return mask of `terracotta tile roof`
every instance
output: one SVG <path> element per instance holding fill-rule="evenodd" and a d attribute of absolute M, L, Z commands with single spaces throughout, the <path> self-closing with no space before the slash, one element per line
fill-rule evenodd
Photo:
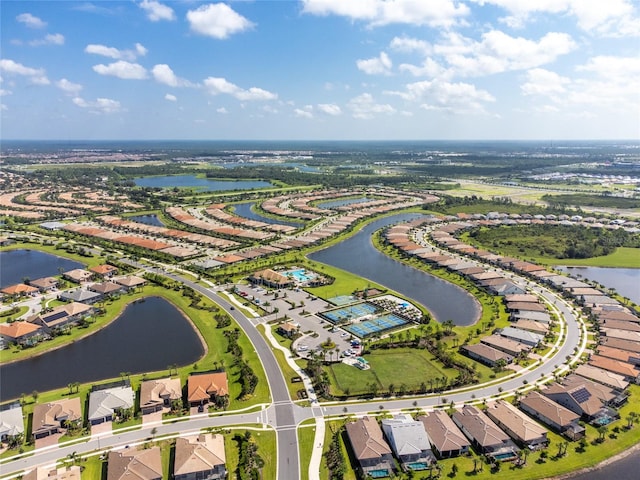
<path fill-rule="evenodd" d="M 21 284 L 12 285 L 4 288 L 0 291 L 1 292 L 7 295 L 18 295 L 29 294 L 33 293 L 38 292 L 38 288 L 29 285 Z"/>
<path fill-rule="evenodd" d="M 107 480 L 162 480 L 162 467 L 161 456 L 159 447 L 154 447 L 140 451 L 136 447 L 132 448 L 109 452 L 108 459 Z"/>
<path fill-rule="evenodd" d="M 391 450 L 388 444 L 383 438 L 382 430 L 375 419 L 366 416 L 353 423 L 348 423 L 346 427 L 348 436 L 355 454 L 358 460 L 377 459 L 386 454 L 391 454 Z"/>
<path fill-rule="evenodd" d="M 216 373 L 196 374 L 190 375 L 188 379 L 188 389 L 187 398 L 189 402 L 206 401 L 210 399 L 212 395 L 223 396 L 229 393 L 227 376 L 225 372 L 214 372 Z"/>
<path fill-rule="evenodd" d="M 224 437 L 221 435 L 202 434 L 195 436 L 183 437 L 176 439 L 174 469 L 174 476 L 213 470 L 216 466 L 225 465 L 226 460 L 224 446 Z"/>
<path fill-rule="evenodd" d="M 41 329 L 40 325 L 35 325 L 32 323 L 21 321 L 16 321 L 10 324 L 0 324 L 0 335 L 5 336 L 11 338 L 17 339 L 25 335 L 32 333 Z"/>

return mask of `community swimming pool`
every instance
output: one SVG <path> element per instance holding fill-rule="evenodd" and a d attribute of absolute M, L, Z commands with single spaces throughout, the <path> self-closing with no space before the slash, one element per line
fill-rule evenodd
<path fill-rule="evenodd" d="M 300 283 L 304 283 L 308 282 L 316 277 L 316 273 L 310 272 L 303 268 L 299 269 L 289 270 L 282 273 L 286 276 L 291 276 L 296 282 Z"/>
<path fill-rule="evenodd" d="M 366 320 L 344 327 L 345 330 L 361 338 L 363 338 L 373 334 L 395 328 L 407 324 L 408 321 L 394 314 L 388 314 L 370 320 Z"/>

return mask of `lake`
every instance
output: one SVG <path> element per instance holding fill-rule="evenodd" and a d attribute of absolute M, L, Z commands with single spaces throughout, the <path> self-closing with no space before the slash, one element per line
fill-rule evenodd
<path fill-rule="evenodd" d="M 313 253 L 308 257 L 313 260 L 334 266 L 371 280 L 393 290 L 422 305 L 431 313 L 436 320 L 442 323 L 450 319 L 457 325 L 464 326 L 471 325 L 477 321 L 481 312 L 479 302 L 463 289 L 432 275 L 403 264 L 378 251 L 371 242 L 371 235 L 376 231 L 391 224 L 408 221 L 420 217 L 420 214 L 398 214 L 374 221 L 350 238 L 326 249 Z M 338 295 L 352 292 L 334 292 Z"/>
<path fill-rule="evenodd" d="M 148 225 L 161 227 L 165 227 L 165 224 L 159 219 L 157 215 L 153 214 L 147 214 L 145 215 L 141 215 L 126 217 L 126 219 L 136 222 L 142 223 Z"/>
<path fill-rule="evenodd" d="M 579 275 L 583 278 L 589 279 L 597 282 L 603 285 L 607 288 L 613 288 L 621 295 L 628 298 L 635 303 L 640 304 L 640 269 L 628 268 L 585 267 L 555 267 L 575 277 Z"/>
<path fill-rule="evenodd" d="M 269 182 L 261 181 L 232 180 L 228 181 L 216 180 L 205 178 L 196 177 L 195 175 L 168 175 L 166 176 L 153 176 L 136 178 L 134 181 L 137 186 L 155 188 L 171 188 L 175 187 L 182 188 L 193 188 L 198 190 L 209 191 L 246 190 L 271 187 L 274 185 Z"/>
<path fill-rule="evenodd" d="M 260 214 L 252 210 L 252 209 L 256 202 L 246 202 L 244 203 L 233 204 L 234 212 L 235 214 L 241 217 L 256 221 L 259 221 L 270 224 L 278 224 L 292 226 L 297 228 L 302 226 L 304 224 L 300 222 L 295 222 L 288 220 L 284 220 L 276 219 L 260 215 Z"/>
<path fill-rule="evenodd" d="M 120 372 L 141 373 L 166 369 L 168 365 L 175 364 L 182 366 L 195 362 L 204 354 L 204 348 L 199 337 L 183 314 L 169 302 L 159 297 L 149 297 L 142 301 L 130 304 L 121 315 L 106 327 L 91 335 L 61 348 L 17 362 L 0 366 L 1 381 L 0 402 L 20 397 L 22 393 L 30 394 L 34 389 L 41 392 L 64 387 L 73 382 L 94 382 L 119 376 Z"/>
<path fill-rule="evenodd" d="M 361 197 L 357 198 L 345 199 L 330 200 L 317 202 L 317 207 L 325 209 L 330 209 L 359 203 L 363 203 L 371 201 L 372 199 L 365 197 Z"/>
<path fill-rule="evenodd" d="M 0 288 L 19 283 L 22 283 L 24 278 L 28 278 L 32 280 L 44 277 L 60 275 L 60 272 L 85 267 L 82 263 L 40 251 L 36 250 L 23 249 L 13 250 L 0 252 Z"/>

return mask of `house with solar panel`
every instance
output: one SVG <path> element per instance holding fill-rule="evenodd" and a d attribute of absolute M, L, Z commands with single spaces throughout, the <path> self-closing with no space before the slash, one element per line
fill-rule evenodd
<path fill-rule="evenodd" d="M 42 312 L 29 318 L 28 322 L 41 325 L 46 332 L 49 333 L 57 329 L 63 329 L 76 324 L 93 313 L 93 309 L 91 306 L 77 302 L 73 302 L 68 304 L 59 306 L 54 308 L 49 312 Z"/>

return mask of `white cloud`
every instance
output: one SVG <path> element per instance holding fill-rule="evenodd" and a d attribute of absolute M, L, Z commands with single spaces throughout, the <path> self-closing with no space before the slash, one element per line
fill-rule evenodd
<path fill-rule="evenodd" d="M 318 104 L 317 107 L 318 110 L 328 115 L 334 116 L 338 116 L 342 114 L 342 110 L 341 109 L 338 105 L 332 104 Z"/>
<path fill-rule="evenodd" d="M 147 54 L 147 49 L 139 43 L 136 43 L 133 50 L 120 50 L 114 47 L 110 47 L 99 44 L 90 44 L 86 46 L 84 51 L 87 53 L 99 55 L 118 60 L 134 61 L 139 56 L 143 56 Z"/>
<path fill-rule="evenodd" d="M 303 118 L 312 119 L 313 117 L 313 107 L 310 105 L 308 105 L 301 109 L 296 107 L 294 110 L 294 114 L 296 117 Z"/>
<path fill-rule="evenodd" d="M 576 68 L 577 75 L 572 78 L 562 77 L 553 72 L 537 69 L 527 72 L 526 82 L 521 87 L 522 92 L 527 95 L 534 95 L 550 100 L 554 105 L 559 106 L 569 114 L 577 113 L 568 109 L 577 108 L 581 116 L 588 114 L 593 116 L 602 110 L 606 110 L 618 112 L 622 114 L 640 111 L 640 57 L 597 56 L 590 59 L 587 63 Z"/>
<path fill-rule="evenodd" d="M 139 80 L 147 78 L 147 72 L 145 68 L 138 64 L 120 60 L 107 65 L 102 64 L 94 65 L 92 70 L 101 75 L 114 76 L 118 78 Z"/>
<path fill-rule="evenodd" d="M 64 78 L 61 79 L 54 84 L 59 88 L 65 92 L 69 94 L 76 95 L 82 90 L 83 86 L 79 84 L 74 83 Z"/>
<path fill-rule="evenodd" d="M 371 119 L 377 114 L 392 114 L 397 111 L 389 104 L 376 104 L 371 94 L 367 93 L 364 93 L 351 99 L 347 105 L 351 111 L 354 118 L 363 119 Z"/>
<path fill-rule="evenodd" d="M 431 45 L 425 41 L 413 38 L 405 37 L 396 37 L 392 39 L 390 44 L 390 48 L 397 51 L 402 52 L 410 53 L 415 52 L 421 53 L 426 55 L 431 53 L 432 49 Z"/>
<path fill-rule="evenodd" d="M 384 52 L 381 52 L 379 57 L 375 57 L 370 59 L 361 59 L 356 62 L 358 69 L 370 75 L 378 75 L 376 74 L 389 75 L 391 72 L 392 62 L 388 55 Z"/>
<path fill-rule="evenodd" d="M 152 73 L 155 80 L 160 83 L 173 87 L 184 87 L 193 86 L 193 84 L 187 80 L 177 77 L 173 71 L 168 65 L 164 64 L 156 64 L 152 69 Z"/>
<path fill-rule="evenodd" d="M 407 84 L 404 91 L 389 91 L 384 93 L 398 96 L 407 101 L 419 103 L 421 108 L 428 110 L 440 110 L 452 113 L 486 113 L 484 106 L 487 102 L 494 102 L 495 98 L 488 92 L 484 90 L 478 90 L 474 85 L 461 82 L 453 83 L 437 79 L 424 81 Z"/>
<path fill-rule="evenodd" d="M 56 34 L 48 34 L 42 39 L 30 41 L 29 44 L 33 46 L 48 45 L 64 45 L 65 41 L 64 35 L 58 33 Z"/>
<path fill-rule="evenodd" d="M 252 87 L 246 90 L 243 89 L 221 77 L 209 77 L 204 80 L 204 84 L 209 93 L 213 95 L 224 94 L 230 95 L 242 101 L 259 100 L 272 100 L 277 99 L 277 94 L 272 93 L 257 87 Z"/>
<path fill-rule="evenodd" d="M 399 69 L 417 76 L 439 77 L 466 76 L 481 76 L 516 70 L 534 68 L 554 61 L 559 57 L 576 49 L 577 45 L 567 33 L 549 32 L 537 41 L 519 37 L 513 37 L 499 30 L 493 30 L 483 34 L 478 42 L 454 32 L 445 32 L 441 41 L 433 45 L 433 54 L 425 59 L 422 65 L 402 64 Z M 434 57 L 441 59 L 440 64 Z"/>
<path fill-rule="evenodd" d="M 449 27 L 463 22 L 462 18 L 468 15 L 470 11 L 466 5 L 455 0 L 431 0 L 427 1 L 413 0 L 362 0 L 358 1 L 352 0 L 348 1 L 342 0 L 303 0 L 303 13 L 323 16 L 334 15 L 346 17 L 352 20 L 367 22 L 371 26 L 379 26 L 393 24 L 427 25 L 434 27 Z"/>
<path fill-rule="evenodd" d="M 499 6 L 511 14 L 501 20 L 514 28 L 522 27 L 534 15 L 544 14 L 569 15 L 576 17 L 578 26 L 583 30 L 592 34 L 617 37 L 622 36 L 640 36 L 640 22 L 632 0 L 608 0 L 604 3 L 600 1 L 572 0 L 471 0 L 481 5 L 489 4 Z"/>
<path fill-rule="evenodd" d="M 167 94 L 163 97 L 167 100 L 172 102 L 176 102 L 177 101 L 177 97 L 175 95 L 169 94 Z"/>
<path fill-rule="evenodd" d="M 13 92 L 12 91 L 0 88 L 0 96 L 5 96 L 12 95 Z"/>
<path fill-rule="evenodd" d="M 18 22 L 22 23 L 28 27 L 38 29 L 43 28 L 48 24 L 36 16 L 29 13 L 22 13 L 17 16 L 16 19 Z"/>
<path fill-rule="evenodd" d="M 222 114 L 227 114 L 229 113 L 227 109 L 224 107 L 220 107 L 216 109 L 216 112 Z"/>
<path fill-rule="evenodd" d="M 31 83 L 41 85 L 47 85 L 51 83 L 46 76 L 44 69 L 37 69 L 25 66 L 10 59 L 0 59 L 0 72 L 28 77 Z"/>
<path fill-rule="evenodd" d="M 227 39 L 230 35 L 250 29 L 254 24 L 227 5 L 223 3 L 203 5 L 197 9 L 187 11 L 187 19 L 190 24 L 191 30 L 202 35 L 208 36 L 219 39 Z"/>
<path fill-rule="evenodd" d="M 524 95 L 539 95 L 550 96 L 564 93 L 566 90 L 566 85 L 570 83 L 569 79 L 561 76 L 554 72 L 539 68 L 538 68 L 527 71 L 527 82 L 520 86 Z"/>
<path fill-rule="evenodd" d="M 83 108 L 89 109 L 93 113 L 115 113 L 121 110 L 121 105 L 119 101 L 114 100 L 106 98 L 97 98 L 94 102 L 89 102 L 80 97 L 76 97 L 71 101 L 77 106 Z"/>
<path fill-rule="evenodd" d="M 163 20 L 172 21 L 176 19 L 175 13 L 172 8 L 166 5 L 160 3 L 154 0 L 143 0 L 139 5 L 142 9 L 146 11 L 148 19 L 154 22 Z"/>

